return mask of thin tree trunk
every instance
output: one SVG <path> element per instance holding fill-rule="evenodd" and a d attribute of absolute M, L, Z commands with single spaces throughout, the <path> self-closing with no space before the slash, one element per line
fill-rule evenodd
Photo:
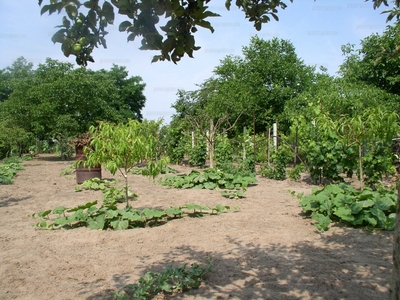
<path fill-rule="evenodd" d="M 397 185 L 398 197 L 397 202 L 396 221 L 394 237 L 393 250 L 393 266 L 391 282 L 390 289 L 390 300 L 396 300 L 400 299 L 400 242 L 400 184 L 398 181 Z"/>
<path fill-rule="evenodd" d="M 359 169 L 360 169 L 359 173 L 360 179 L 360 184 L 362 190 L 364 187 L 363 172 L 362 155 L 362 144 L 359 144 Z"/>
<path fill-rule="evenodd" d="M 255 112 L 253 112 L 253 155 L 254 163 L 254 167 L 253 171 L 256 172 L 256 123 Z"/>
<path fill-rule="evenodd" d="M 126 207 L 129 207 L 129 200 L 128 185 L 128 178 L 127 171 L 125 168 L 125 174 L 122 175 L 124 175 L 125 183 L 125 193 L 126 203 Z"/>
<path fill-rule="evenodd" d="M 215 132 L 213 119 L 210 119 L 210 123 L 209 138 L 209 152 L 210 168 L 213 168 L 214 166 L 214 146 Z"/>

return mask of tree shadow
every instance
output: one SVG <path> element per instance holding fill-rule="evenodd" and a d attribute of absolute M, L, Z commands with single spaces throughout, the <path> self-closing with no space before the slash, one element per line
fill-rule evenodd
<path fill-rule="evenodd" d="M 18 198 L 15 198 L 7 196 L 5 197 L 1 197 L 0 200 L 0 207 L 5 207 L 12 206 L 18 204 L 18 203 L 29 199 L 33 197 L 30 196 Z"/>
<path fill-rule="evenodd" d="M 90 291 L 96 290 L 100 290 L 100 291 L 86 298 L 86 300 L 96 300 L 100 299 L 105 300 L 112 300 L 116 292 L 121 291 L 123 287 L 129 284 L 130 274 L 113 274 L 114 289 L 108 289 L 102 290 L 103 282 L 105 280 L 98 280 L 94 282 L 86 282 L 80 283 L 82 293 L 86 293 Z"/>
<path fill-rule="evenodd" d="M 343 234 L 322 236 L 321 241 L 315 242 L 304 241 L 290 245 L 274 244 L 263 245 L 254 243 L 249 243 L 242 239 L 225 238 L 223 242 L 228 243 L 222 250 L 207 252 L 192 246 L 181 246 L 174 248 L 156 263 L 148 265 L 148 268 L 140 270 L 140 277 L 149 271 L 162 271 L 167 264 L 178 267 L 186 264 L 197 263 L 203 266 L 209 257 L 213 260 L 213 271 L 206 276 L 203 284 L 196 290 L 191 290 L 179 295 L 174 295 L 174 299 L 184 299 L 187 295 L 197 299 L 331 299 L 387 299 L 389 295 L 388 289 L 392 265 L 391 256 L 391 246 L 392 233 L 386 232 L 371 233 L 361 230 L 351 229 Z M 121 292 L 121 287 L 127 284 L 127 274 L 122 274 L 123 278 L 114 274 L 115 290 Z M 96 299 L 95 295 L 86 299 Z"/>
<path fill-rule="evenodd" d="M 66 158 L 60 157 L 62 156 L 52 155 L 38 155 L 35 159 L 40 161 L 59 162 L 71 162 L 75 161 L 75 157 L 74 156 Z"/>

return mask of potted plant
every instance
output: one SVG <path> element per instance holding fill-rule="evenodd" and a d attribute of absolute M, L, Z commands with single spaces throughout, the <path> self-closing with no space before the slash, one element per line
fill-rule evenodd
<path fill-rule="evenodd" d="M 86 163 L 87 159 L 84 153 L 85 147 L 91 147 L 91 142 L 92 138 L 91 134 L 88 132 L 83 134 L 79 134 L 76 138 L 71 141 L 72 144 L 75 149 L 76 171 L 76 182 L 79 184 L 83 183 L 86 180 L 93 178 L 101 178 L 101 165 L 91 166 Z"/>

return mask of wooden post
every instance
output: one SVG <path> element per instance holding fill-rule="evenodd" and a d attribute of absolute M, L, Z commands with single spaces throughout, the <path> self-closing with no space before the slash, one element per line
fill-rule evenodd
<path fill-rule="evenodd" d="M 298 122 L 296 125 L 295 139 L 294 156 L 294 166 L 298 165 L 297 164 L 298 147 Z"/>
<path fill-rule="evenodd" d="M 210 128 L 208 141 L 209 147 L 209 154 L 210 168 L 213 168 L 214 166 L 214 151 L 215 135 L 215 131 L 213 119 L 210 119 Z"/>
<path fill-rule="evenodd" d="M 243 142 L 243 160 L 247 159 L 246 158 L 246 149 L 245 140 Z M 243 136 L 245 139 L 246 132 L 246 127 L 243 127 Z"/>
<path fill-rule="evenodd" d="M 270 167 L 270 146 L 271 134 L 271 130 L 272 129 L 268 128 L 268 141 L 267 156 L 268 164 Z"/>

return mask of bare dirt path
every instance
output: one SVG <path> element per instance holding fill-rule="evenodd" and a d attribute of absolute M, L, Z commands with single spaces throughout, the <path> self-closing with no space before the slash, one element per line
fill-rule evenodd
<path fill-rule="evenodd" d="M 182 218 L 158 227 L 121 231 L 99 231 L 82 228 L 70 230 L 39 230 L 30 225 L 35 221 L 26 215 L 63 205 L 69 207 L 101 199 L 101 193 L 93 191 L 75 192 L 76 183 L 73 176 L 60 176 L 60 172 L 70 165 L 71 161 L 62 161 L 51 155 L 42 155 L 38 158 L 24 163 L 26 169 L 19 172 L 13 185 L 0 185 L 0 299 L 112 299 L 115 292 L 121 290 L 126 284 L 133 283 L 148 271 L 161 271 L 167 263 L 176 266 L 194 263 L 204 264 L 208 257 L 212 257 L 214 268 L 199 288 L 173 297 L 177 299 L 388 299 L 390 275 L 392 266 L 392 232 L 376 232 L 333 226 L 324 234 L 317 233 L 310 219 L 304 218 L 296 198 L 291 196 L 287 190 L 310 193 L 312 187 L 303 182 L 277 181 L 259 178 L 258 186 L 248 188 L 246 200 L 234 200 L 223 198 L 218 191 L 168 189 L 137 175 L 130 175 L 131 189 L 140 196 L 132 205 L 136 207 L 160 207 L 164 208 L 191 203 L 214 206 L 218 204 L 240 206 L 241 211 L 200 218 Z M 182 172 L 189 173 L 188 167 L 172 166 Z M 103 172 L 105 178 L 112 178 L 109 173 Z"/>

